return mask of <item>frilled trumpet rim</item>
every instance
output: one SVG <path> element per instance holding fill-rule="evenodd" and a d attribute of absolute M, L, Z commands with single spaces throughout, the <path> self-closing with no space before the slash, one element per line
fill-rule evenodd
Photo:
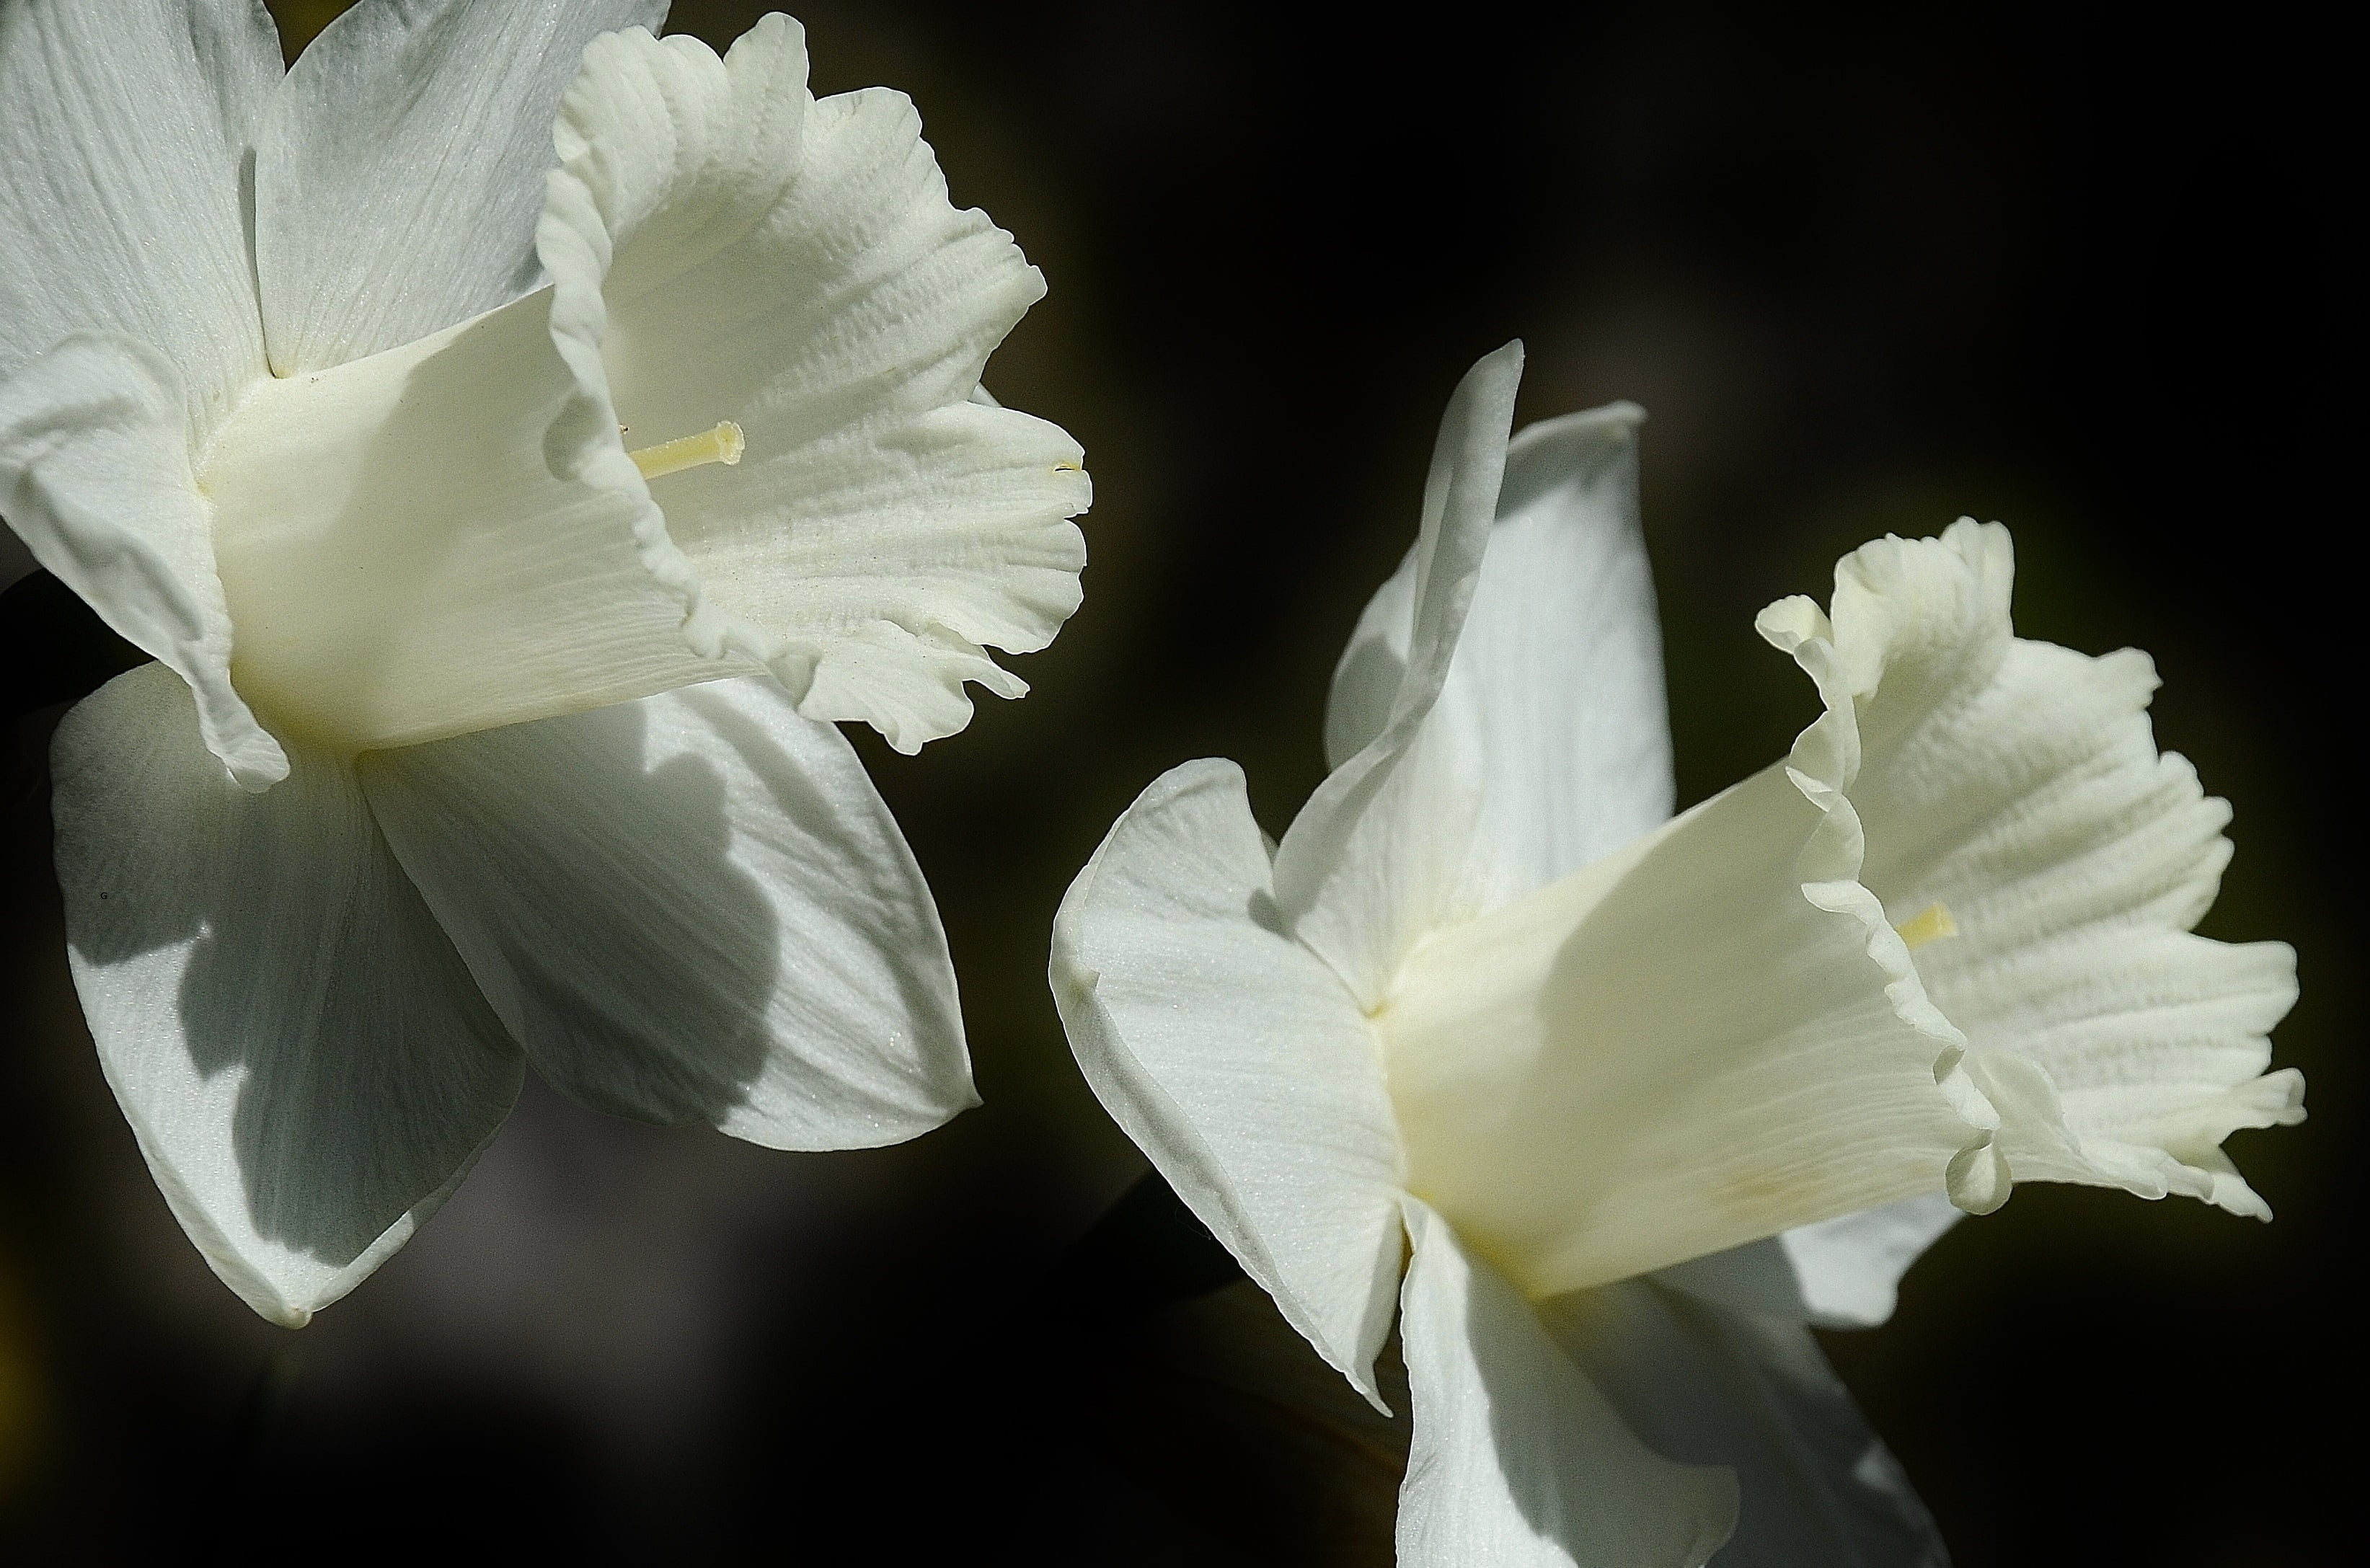
<path fill-rule="evenodd" d="M 1991 1213 L 2010 1196 L 2011 1172 L 1992 1134 L 2000 1127 L 1999 1114 L 1965 1068 L 1966 1037 L 1933 1003 L 1912 956 L 1911 938 L 1929 940 L 1949 933 L 1950 918 L 1944 905 L 1927 906 L 1895 927 L 1877 895 L 1862 881 L 1868 859 L 1865 829 L 1852 795 L 1863 754 L 1859 704 L 1876 694 L 1893 648 L 1881 633 L 1846 659 L 1831 633 L 1786 620 L 1786 608 L 1806 602 L 1787 600 L 1755 623 L 1774 646 L 1790 654 L 1819 688 L 1824 713 L 1798 737 L 1783 766 L 1785 775 L 1822 816 L 1795 861 L 1803 898 L 1814 907 L 1855 921 L 1865 937 L 1867 955 L 1886 976 L 1885 990 L 1897 1019 L 1938 1045 L 1933 1069 L 1936 1083 L 1974 1135 L 1952 1155 L 1946 1171 L 1946 1188 L 1953 1203 L 1969 1213 Z M 1904 639 L 1914 628 L 1905 621 L 1885 630 Z"/>
<path fill-rule="evenodd" d="M 1937 540 L 1878 540 L 1838 563 L 1833 618 L 1804 599 L 1783 601 L 1763 612 L 1759 629 L 1819 679 L 1831 715 L 1806 733 L 1791 765 L 1814 789 L 1824 777 L 1853 776 L 1865 826 L 1853 864 L 1905 930 L 1929 911 L 1950 911 L 1912 964 L 1927 996 L 1969 1042 L 1961 1065 L 2004 1116 L 1993 1155 L 2018 1177 L 2114 1185 L 2146 1198 L 2180 1192 L 2259 1219 L 2271 1213 L 2217 1147 L 2232 1129 L 2301 1121 L 2303 1080 L 2293 1069 L 2268 1072 L 2269 1032 L 2295 1001 L 2294 954 L 2284 943 L 2221 944 L 2193 935 L 2229 855 L 2226 805 L 2205 796 L 2185 759 L 2157 752 L 2145 712 L 2157 680 L 2146 656 L 2129 649 L 2097 658 L 2012 635 L 2013 550 L 2006 529 L 1962 519 Z M 1830 726 L 1847 700 L 1857 721 Z"/>
<path fill-rule="evenodd" d="M 956 211 L 903 96 L 877 90 L 816 101 L 807 91 L 802 29 L 778 13 L 761 19 L 721 60 L 696 40 L 629 29 L 595 40 L 554 128 L 560 166 L 551 173 L 536 248 L 552 280 L 551 338 L 575 382 L 549 435 L 553 469 L 619 498 L 649 577 L 678 604 L 683 639 L 698 657 L 774 672 L 811 717 L 865 720 L 906 752 L 968 722 L 967 681 L 1015 698 L 1028 688 L 984 651 L 1041 649 L 1076 606 L 1084 542 L 1072 522 L 1092 499 L 1080 450 L 1058 427 L 994 404 L 976 390 L 985 355 L 1044 290 L 1041 276 L 977 210 Z M 686 436 L 721 420 L 747 441 L 746 464 L 717 485 L 713 472 L 672 481 L 665 509 L 621 431 Z M 778 290 L 788 326 L 756 318 L 745 297 Z M 748 559 L 771 552 L 779 562 L 753 573 Z"/>

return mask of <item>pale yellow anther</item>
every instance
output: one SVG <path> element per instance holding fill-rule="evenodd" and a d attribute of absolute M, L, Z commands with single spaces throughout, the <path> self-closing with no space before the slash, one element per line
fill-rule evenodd
<path fill-rule="evenodd" d="M 1909 949 L 1914 951 L 1937 941 L 1956 935 L 1959 930 L 1947 906 L 1938 901 L 1930 904 L 1918 913 L 1896 924 L 1895 929 Z"/>
<path fill-rule="evenodd" d="M 646 480 L 711 464 L 736 464 L 741 461 L 745 446 L 743 432 L 736 423 L 727 420 L 700 434 L 684 437 L 627 453 Z"/>

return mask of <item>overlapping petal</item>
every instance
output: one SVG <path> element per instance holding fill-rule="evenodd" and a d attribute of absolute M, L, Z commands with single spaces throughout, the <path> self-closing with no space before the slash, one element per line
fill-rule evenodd
<path fill-rule="evenodd" d="M 1645 1280 L 1633 1280 L 1547 1301 L 1540 1310 L 1547 1329 L 1643 1442 L 1666 1459 L 1732 1469 L 1741 1496 L 1734 1534 L 1719 1553 L 1720 1568 L 1945 1568 L 1949 1559 L 1930 1516 L 1800 1322 L 1719 1308 Z"/>
<path fill-rule="evenodd" d="M 1428 479 L 1417 544 L 1410 557 L 1406 663 L 1378 730 L 1318 786 L 1283 837 L 1274 862 L 1276 897 L 1289 929 L 1331 965 L 1363 1008 L 1377 1005 L 1399 960 L 1419 937 L 1453 919 L 1463 887 L 1466 857 L 1479 809 L 1478 759 L 1446 738 L 1428 740 L 1426 722 L 1445 684 L 1493 532 L 1522 355 L 1518 341 L 1486 356 L 1460 381 L 1444 417 Z"/>
<path fill-rule="evenodd" d="M 381 838 L 349 767 L 299 747 L 287 779 L 265 795 L 241 793 L 201 746 L 187 687 L 154 664 L 120 677 L 68 714 L 53 749 L 57 853 L 73 973 L 109 1081 L 167 1203 L 217 1274 L 261 1315 L 294 1326 L 343 1294 L 400 1246 L 453 1189 L 505 1116 L 519 1085 L 523 1059 Z"/>
<path fill-rule="evenodd" d="M 1944 1193 L 1936 1191 L 1787 1230 L 1774 1236 L 1661 1269 L 1652 1277 L 1659 1283 L 1728 1310 L 1830 1328 L 1876 1327 L 1893 1316 L 1900 1279 L 1928 1247 L 1965 1215 Z"/>
<path fill-rule="evenodd" d="M 0 379 L 75 331 L 120 332 L 155 347 L 174 368 L 188 395 L 192 453 L 247 385 L 264 372 L 263 346 L 245 222 L 240 176 L 259 120 L 281 75 L 279 42 L 267 12 L 248 0 L 24 0 L 0 7 Z"/>
<path fill-rule="evenodd" d="M 419 339 L 528 292 L 541 279 L 533 240 L 554 157 L 549 128 L 591 39 L 635 24 L 657 29 L 667 0 L 362 0 L 330 24 L 292 66 L 258 133 L 254 179 L 256 268 L 272 370 L 282 377 L 323 369 Z"/>
<path fill-rule="evenodd" d="M 2282 943 L 2226 945 L 2192 935 L 2228 857 L 2226 806 L 2204 797 L 2186 761 L 2157 753 L 2145 709 L 2156 680 L 2146 657 L 2129 650 L 2098 658 L 2013 637 L 2008 609 L 2013 566 L 2007 531 L 1962 521 L 1938 541 L 1880 540 L 1839 565 L 1833 623 L 1797 600 L 1765 612 L 1765 633 L 1824 668 L 1860 715 L 1852 797 L 1867 844 L 1866 883 L 1897 921 L 1939 902 L 1950 911 L 1957 933 L 1921 948 L 1915 962 L 1928 992 L 1970 1040 L 1968 1065 L 2005 1116 L 2000 1143 L 2018 1176 L 2118 1185 L 2145 1196 L 2187 1192 L 2239 1213 L 2269 1214 L 2218 1150 L 2229 1130 L 2301 1120 L 2302 1081 L 2292 1070 L 2266 1074 L 2269 1030 L 2295 1001 L 2294 954 Z"/>
<path fill-rule="evenodd" d="M 1533 425 L 1510 441 L 1495 522 L 1445 682 L 1425 723 L 1454 753 L 1489 759 L 1476 778 L 1437 766 L 1424 775 L 1449 789 L 1477 784 L 1481 796 L 1458 906 L 1481 914 L 1608 854 L 1657 828 L 1671 816 L 1673 790 L 1659 625 L 1637 509 L 1637 430 L 1643 411 L 1626 402 Z M 1405 668 L 1413 617 L 1413 555 L 1371 601 L 1338 666 L 1327 716 L 1327 758 L 1337 768 L 1381 732 Z M 1433 830 L 1457 816 L 1455 805 L 1407 794 L 1401 807 Z"/>
<path fill-rule="evenodd" d="M 1402 1333 L 1414 1418 L 1414 1442 L 1400 1497 L 1398 1559 L 1403 1568 L 1462 1568 L 1481 1563 L 1522 1568 L 1698 1568 L 1728 1539 L 1738 1519 L 1737 1479 L 1722 1471 L 1673 1462 L 1642 1444 L 1593 1380 L 1549 1338 L 1529 1302 L 1485 1263 L 1465 1252 L 1448 1223 L 1420 1203 L 1409 1202 L 1406 1219 L 1414 1248 L 1404 1288 Z"/>
<path fill-rule="evenodd" d="M 113 332 L 74 334 L 0 384 L 0 509 L 37 557 L 121 636 L 172 669 L 191 689 L 200 737 L 242 787 L 259 791 L 286 775 L 290 764 L 278 740 L 262 727 L 232 681 L 232 624 L 216 567 L 209 510 L 190 470 L 188 404 L 181 375 L 162 350 Z"/>
<path fill-rule="evenodd" d="M 721 60 L 695 40 L 627 31 L 600 40 L 564 103 L 557 132 L 563 166 L 551 181 L 538 249 L 558 288 L 553 327 L 582 385 L 579 408 L 555 433 L 571 468 L 638 502 L 650 569 L 683 596 L 694 645 L 765 661 L 815 718 L 864 719 L 906 751 L 968 722 L 967 681 L 1011 696 L 1025 689 L 984 651 L 1042 648 L 1076 605 L 1084 542 L 1070 521 L 1090 498 L 1076 443 L 1041 419 L 971 399 L 986 356 L 1043 289 L 1038 274 L 982 212 L 954 209 L 909 102 L 884 90 L 811 99 L 800 29 L 780 16 L 766 17 Z M 643 482 L 614 436 L 620 426 L 636 447 L 695 433 L 729 418 L 745 432 L 742 461 Z"/>
<path fill-rule="evenodd" d="M 1401 1245 L 1397 1143 L 1373 1038 L 1357 1006 L 1332 971 L 1283 929 L 1273 893 L 1269 852 L 1247 805 L 1240 771 L 1229 762 L 1202 761 L 1166 773 L 1122 816 L 1065 897 L 1055 924 L 1050 978 L 1064 1026 L 1081 1067 L 1103 1104 L 1317 1350 L 1379 1405 L 1371 1363 L 1386 1333 Z"/>
<path fill-rule="evenodd" d="M 387 838 L 500 1015 L 547 1079 L 583 1103 L 662 1124 L 703 1121 L 771 1148 L 876 1147 L 916 1135 L 974 1103 L 950 961 L 930 894 L 898 830 L 846 740 L 831 727 L 800 717 L 768 677 L 710 683 L 587 713 L 364 756 L 360 773 Z"/>

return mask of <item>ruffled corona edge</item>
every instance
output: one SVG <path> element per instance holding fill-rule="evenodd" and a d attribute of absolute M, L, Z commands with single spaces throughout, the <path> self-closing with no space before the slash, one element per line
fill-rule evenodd
<path fill-rule="evenodd" d="M 1995 582 L 1988 554 L 1952 595 L 1922 604 L 1899 604 L 1887 615 L 1853 614 L 1838 593 L 1838 624 L 1807 597 L 1792 597 L 1767 607 L 1756 620 L 1756 628 L 1772 645 L 1791 655 L 1817 686 L 1825 711 L 1797 738 L 1787 761 L 1787 775 L 1823 816 L 1796 859 L 1803 897 L 1814 907 L 1858 920 L 1867 933 L 1869 956 L 1888 976 L 1886 990 L 1897 1018 L 1936 1043 L 1935 1079 L 1954 1111 L 1967 1122 L 1973 1135 L 1948 1164 L 1945 1182 L 1952 1202 L 1970 1213 L 1991 1213 L 2008 1199 L 2013 1180 L 1996 1136 L 2001 1116 L 1966 1069 L 1967 1038 L 1932 1001 L 1904 939 L 1887 918 L 1882 901 L 1861 880 L 1868 853 L 1861 814 L 1851 796 L 1864 758 L 1861 705 L 1874 699 L 1895 655 L 1919 638 L 1933 646 L 1939 629 L 1921 617 L 1939 610 L 1962 635 L 1969 655 L 1981 659 L 1983 620 L 1995 594 L 2003 624 L 2008 586 L 2004 559 Z"/>
<path fill-rule="evenodd" d="M 2157 752 L 2145 711 L 2156 677 L 2145 656 L 2130 650 L 2096 658 L 2014 636 L 2009 613 L 2014 553 L 2006 529 L 1962 519 L 1938 540 L 1881 539 L 1839 562 L 1832 619 L 1806 598 L 1784 600 L 1763 612 L 1758 628 L 1817 681 L 1827 710 L 1796 742 L 1788 773 L 1827 815 L 1801 859 L 1806 898 L 1862 918 L 1902 1016 L 1942 1043 L 1936 1074 L 1956 1103 L 1996 1130 L 1951 1162 L 1949 1192 L 1959 1207 L 1981 1213 L 2005 1200 L 2013 1177 L 2114 1185 L 2146 1197 L 2182 1191 L 2239 1214 L 2270 1214 L 2217 1147 L 2231 1130 L 2301 1120 L 2302 1079 L 2292 1069 L 2266 1075 L 2269 1031 L 2294 1001 L 2293 954 L 2284 944 L 2222 944 L 2193 935 L 2228 857 L 2226 806 L 2204 796 L 2186 760 Z M 1939 907 L 1948 935 L 1913 955 L 1895 927 Z"/>
<path fill-rule="evenodd" d="M 678 604 L 690 649 L 731 670 L 764 666 L 813 718 L 870 722 L 901 751 L 961 729 L 971 715 L 967 681 L 1010 698 L 1028 689 L 984 651 L 1043 648 L 1078 603 L 1084 540 L 1071 521 L 1092 498 L 1079 448 L 1058 426 L 973 398 L 984 358 L 1043 291 L 1042 278 L 982 212 L 954 210 L 909 103 L 882 90 L 814 99 L 800 27 L 778 14 L 764 18 L 721 59 L 696 40 L 630 29 L 596 39 L 554 129 L 560 166 L 550 174 L 536 249 L 552 280 L 551 338 L 577 383 L 547 436 L 552 467 L 627 500 L 646 571 Z M 748 457 L 739 468 L 668 479 L 663 510 L 620 435 L 631 423 L 688 435 L 723 418 L 744 429 Z"/>

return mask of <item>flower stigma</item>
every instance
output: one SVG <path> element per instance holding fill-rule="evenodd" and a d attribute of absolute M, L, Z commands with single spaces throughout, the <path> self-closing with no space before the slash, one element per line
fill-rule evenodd
<path fill-rule="evenodd" d="M 746 445 L 742 427 L 727 419 L 706 431 L 627 452 L 645 480 L 713 464 L 736 466 L 741 461 Z"/>
<path fill-rule="evenodd" d="M 1908 948 L 1914 952 L 1932 943 L 1957 935 L 1959 929 L 1948 907 L 1937 900 L 1915 915 L 1895 924 L 1894 929 Z"/>

